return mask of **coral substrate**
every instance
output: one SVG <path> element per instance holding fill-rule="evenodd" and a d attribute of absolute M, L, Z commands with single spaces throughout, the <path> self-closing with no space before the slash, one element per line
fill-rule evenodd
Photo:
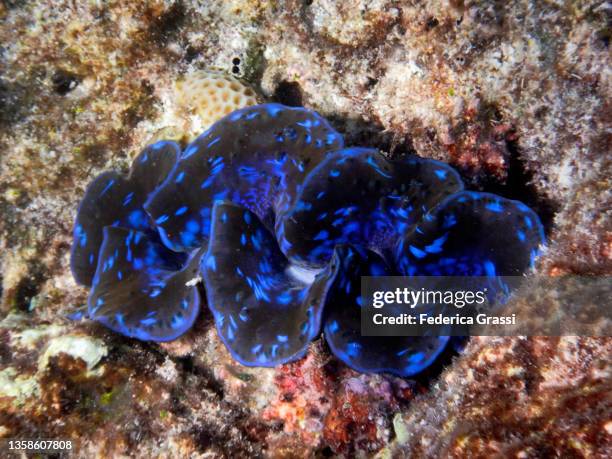
<path fill-rule="evenodd" d="M 369 145 L 399 159 L 409 153 L 450 163 L 471 187 L 525 202 L 542 217 L 550 244 L 535 268 L 541 274 L 609 275 L 612 271 L 610 156 L 610 6 L 604 2 L 430 0 L 425 2 L 352 0 L 344 2 L 290 0 L 279 2 L 237 0 L 200 2 L 186 0 L 139 2 L 4 2 L 0 4 L 0 245 L 2 322 L 0 332 L 0 434 L 4 437 L 73 438 L 78 457 L 119 455 L 156 456 L 186 455 L 303 457 L 316 455 L 445 457 L 511 455 L 523 456 L 606 457 L 610 442 L 610 338 L 472 338 L 460 355 L 446 354 L 426 374 L 410 379 L 357 373 L 337 360 L 320 338 L 310 344 L 305 358 L 276 368 L 249 368 L 237 364 L 218 338 L 212 317 L 204 314 L 181 339 L 161 344 L 145 344 L 120 336 L 95 323 L 69 321 L 65 315 L 86 304 L 87 292 L 73 281 L 68 264 L 74 211 L 88 183 L 105 169 L 126 171 L 144 146 L 163 138 L 182 141 L 187 125 L 199 131 L 196 108 L 179 109 L 175 83 L 205 69 L 216 68 L 258 90 L 266 99 L 316 110 L 352 145 Z M 514 300 L 535 312 L 555 301 L 556 292 L 543 291 Z"/>

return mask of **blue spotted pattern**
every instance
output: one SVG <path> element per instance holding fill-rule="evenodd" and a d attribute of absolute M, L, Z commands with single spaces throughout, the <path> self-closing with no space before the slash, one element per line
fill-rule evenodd
<path fill-rule="evenodd" d="M 210 235 L 211 215 L 214 202 L 224 200 L 239 204 L 255 213 L 268 226 L 273 225 L 273 215 L 290 205 L 304 176 L 330 152 L 343 147 L 343 139 L 324 119 L 314 112 L 301 108 L 288 107 L 277 104 L 264 104 L 239 110 L 221 119 L 186 148 L 167 180 L 150 198 L 145 207 L 154 220 L 166 245 L 175 251 L 188 251 L 203 245 Z"/>
<path fill-rule="evenodd" d="M 393 249 L 400 238 L 430 209 L 447 196 L 464 188 L 457 173 L 448 165 L 432 160 L 414 157 L 393 161 L 387 159 L 376 150 L 360 148 L 351 148 L 336 152 L 328 157 L 309 174 L 292 207 L 277 217 L 276 234 L 283 251 L 293 262 L 312 267 L 322 267 L 329 261 L 336 245 L 348 243 L 368 248 L 382 253 Z"/>
<path fill-rule="evenodd" d="M 544 232 L 538 216 L 528 207 L 521 202 L 507 199 L 488 193 L 465 191 L 449 196 L 419 222 L 412 232 L 407 233 L 398 243 L 395 253 L 396 263 L 401 274 L 409 276 L 486 276 L 492 278 L 499 276 L 519 276 L 533 265 L 540 245 L 545 244 Z"/>
<path fill-rule="evenodd" d="M 322 311 L 330 284 L 335 272 L 332 266 L 318 274 L 312 283 L 305 281 L 296 273 L 292 273 L 288 262 L 280 251 L 274 238 L 255 214 L 244 208 L 228 202 L 217 202 L 213 208 L 212 230 L 207 252 L 202 261 L 202 272 L 209 307 L 213 313 L 220 336 L 235 358 L 244 365 L 272 366 L 298 358 L 304 354 L 310 341 L 320 333 Z"/>
<path fill-rule="evenodd" d="M 342 137 L 317 112 L 274 104 L 265 104 L 231 112 L 181 151 L 174 142 L 157 142 L 138 155 L 127 178 L 110 171 L 98 176 L 88 188 L 77 212 L 71 258 L 73 274 L 78 283 L 91 286 L 87 316 L 122 334 L 142 340 L 165 341 L 177 338 L 192 326 L 200 309 L 200 275 L 220 337 L 236 360 L 248 366 L 273 366 L 303 357 L 310 342 L 323 331 L 333 353 L 351 367 L 364 372 L 388 372 L 409 377 L 428 367 L 447 346 L 448 337 L 366 337 L 360 335 L 360 278 L 364 275 L 444 275 L 483 276 L 491 286 L 508 290 L 509 286 L 500 285 L 499 275 L 520 275 L 532 266 L 545 237 L 538 216 L 522 203 L 490 194 L 464 191 L 459 175 L 447 164 L 414 156 L 392 161 L 374 149 L 344 148 Z"/>
<path fill-rule="evenodd" d="M 88 317 L 101 323 L 114 330 L 127 336 L 145 340 L 166 341 L 174 339 L 182 334 L 192 326 L 200 309 L 200 295 L 196 286 L 185 285 L 192 279 L 198 276 L 199 266 L 202 250 L 194 252 L 184 264 L 182 255 L 171 251 L 164 246 L 154 241 L 145 233 L 130 229 L 108 226 L 103 229 L 103 242 L 100 250 L 98 264 L 88 302 Z"/>
<path fill-rule="evenodd" d="M 420 337 L 395 337 L 361 336 L 361 308 L 362 304 L 360 276 L 390 276 L 395 274 L 380 256 L 370 251 L 347 245 L 336 246 L 333 257 L 335 263 L 338 267 L 329 295 L 325 316 L 324 335 L 334 354 L 353 368 L 361 372 L 387 372 L 406 377 L 411 376 L 428 367 L 445 348 L 449 340 L 448 336 Z M 407 311 L 397 311 L 398 315 Z M 386 310 L 386 314 L 393 314 Z"/>
<path fill-rule="evenodd" d="M 75 280 L 82 285 L 90 285 L 97 267 L 98 255 L 103 240 L 103 230 L 105 226 L 123 227 L 137 230 L 154 232 L 154 228 L 148 216 L 143 209 L 143 205 L 147 198 L 163 181 L 174 166 L 181 148 L 174 142 L 161 141 L 147 147 L 136 157 L 127 178 L 115 171 L 104 172 L 93 180 L 80 203 L 74 227 L 74 240 L 71 253 L 71 268 Z"/>

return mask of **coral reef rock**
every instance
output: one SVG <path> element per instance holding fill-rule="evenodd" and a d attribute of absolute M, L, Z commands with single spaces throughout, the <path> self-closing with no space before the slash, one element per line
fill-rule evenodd
<path fill-rule="evenodd" d="M 58 0 L 54 2 L 0 2 L 0 436 L 4 438 L 64 438 L 74 440 L 76 457 L 131 455 L 142 457 L 299 457 L 312 455 L 447 457 L 519 456 L 524 457 L 606 457 L 610 450 L 610 338 L 472 338 L 460 355 L 447 355 L 439 367 L 413 379 L 356 373 L 332 357 L 322 340 L 310 344 L 306 358 L 277 368 L 247 368 L 236 364 L 215 334 L 213 318 L 204 310 L 191 331 L 172 343 L 146 344 L 117 335 L 94 323 L 69 321 L 66 316 L 86 304 L 86 289 L 76 285 L 70 273 L 69 254 L 76 206 L 90 180 L 106 168 L 127 171 L 134 157 L 153 139 L 188 140 L 199 105 L 181 109 L 176 83 L 213 68 L 253 88 L 267 100 L 314 109 L 330 120 L 350 145 L 365 145 L 399 156 L 409 153 L 448 162 L 459 170 L 471 189 L 490 191 L 525 202 L 539 214 L 545 225 L 550 246 L 535 268 L 542 274 L 610 274 L 612 270 L 610 118 L 610 5 L 606 2 L 431 0 L 420 2 L 388 0 L 282 0 L 96 2 Z M 545 293 L 531 305 L 534 311 L 547 300 Z M 235 89 L 247 98 L 256 97 L 245 89 Z"/>

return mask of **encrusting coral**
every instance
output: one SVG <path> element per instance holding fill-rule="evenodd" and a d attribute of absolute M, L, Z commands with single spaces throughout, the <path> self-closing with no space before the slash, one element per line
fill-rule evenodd
<path fill-rule="evenodd" d="M 236 110 L 253 105 L 258 104 L 258 97 L 255 91 L 244 82 L 221 71 L 196 70 L 182 75 L 174 84 L 174 96 L 172 102 L 180 117 L 194 117 L 187 125 L 185 134 L 192 140 L 225 115 Z"/>

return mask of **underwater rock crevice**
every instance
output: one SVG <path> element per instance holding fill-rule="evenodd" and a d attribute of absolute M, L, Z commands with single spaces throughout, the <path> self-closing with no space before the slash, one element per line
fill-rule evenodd
<path fill-rule="evenodd" d="M 534 184 L 534 177 L 533 172 L 527 163 L 519 146 L 517 140 L 510 140 L 506 142 L 510 154 L 509 154 L 506 180 L 502 183 L 495 181 L 483 181 L 482 190 L 500 195 L 510 199 L 519 200 L 524 202 L 536 211 L 543 225 L 547 236 L 552 231 L 553 223 L 555 216 L 559 209 L 559 205 L 551 200 L 550 198 L 539 193 L 537 188 Z"/>

